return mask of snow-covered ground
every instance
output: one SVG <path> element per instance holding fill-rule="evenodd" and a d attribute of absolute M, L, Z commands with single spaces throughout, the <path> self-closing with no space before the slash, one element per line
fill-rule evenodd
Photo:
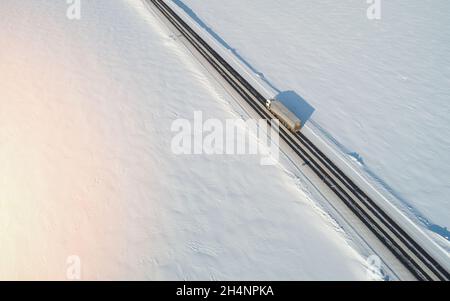
<path fill-rule="evenodd" d="M 284 101 L 308 121 L 307 127 L 327 140 L 339 150 L 394 203 L 426 229 L 449 251 L 450 203 L 448 197 L 450 193 L 450 103 L 450 22 L 448 17 L 450 2 L 446 0 L 414 1 L 403 0 L 381 1 L 381 20 L 368 20 L 366 12 L 369 4 L 360 0 L 335 1 L 331 0 L 306 1 L 240 0 L 208 0 L 173 0 L 176 4 L 257 75 Z"/>
<path fill-rule="evenodd" d="M 82 20 L 66 19 L 67 1 L 43 0 L 2 0 L 0 7 L 0 279 L 65 279 L 68 266 L 66 261 L 69 255 L 80 256 L 82 279 L 222 280 L 233 279 L 297 279 L 366 279 L 365 259 L 353 249 L 351 239 L 301 191 L 296 180 L 279 166 L 261 166 L 256 156 L 177 156 L 171 152 L 171 123 L 178 118 L 193 119 L 194 110 L 202 110 L 205 116 L 222 119 L 237 117 L 229 103 L 229 96 L 213 86 L 208 76 L 198 64 L 145 8 L 140 1 L 112 0 L 82 1 Z"/>

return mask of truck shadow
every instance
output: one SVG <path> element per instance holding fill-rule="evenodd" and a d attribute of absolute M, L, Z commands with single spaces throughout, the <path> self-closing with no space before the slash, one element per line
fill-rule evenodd
<path fill-rule="evenodd" d="M 275 97 L 280 101 L 300 119 L 302 123 L 302 128 L 306 124 L 313 114 L 315 110 L 304 98 L 299 95 L 294 91 L 285 91 L 280 93 Z"/>

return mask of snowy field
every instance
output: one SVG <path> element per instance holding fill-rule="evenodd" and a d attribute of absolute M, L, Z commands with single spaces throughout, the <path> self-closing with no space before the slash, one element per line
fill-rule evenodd
<path fill-rule="evenodd" d="M 366 1 L 356 0 L 335 1 L 331 0 L 306 1 L 240 0 L 211 0 L 173 0 L 176 4 L 249 68 L 282 100 L 308 122 L 306 127 L 327 140 L 382 191 L 396 205 L 425 229 L 445 248 L 449 251 L 450 203 L 450 138 L 450 47 L 449 20 L 450 2 L 446 0 L 410 1 L 405 0 L 381 1 L 381 20 L 368 20 L 366 12 L 369 6 Z"/>
<path fill-rule="evenodd" d="M 81 20 L 68 20 L 66 16 L 67 4 L 62 0 L 1 0 L 0 8 L 0 279 L 66 279 L 68 256 L 74 255 L 81 259 L 81 279 L 219 280 L 238 279 L 307 280 L 366 279 L 365 259 L 353 249 L 351 239 L 301 191 L 296 180 L 279 166 L 261 166 L 256 156 L 176 156 L 171 151 L 171 122 L 178 118 L 192 119 L 194 110 L 202 110 L 206 116 L 222 119 L 236 118 L 226 93 L 214 88 L 205 72 L 139 1 L 111 0 L 83 1 Z M 318 80 L 309 74 L 310 82 L 299 76 L 280 76 L 290 68 L 307 68 L 295 62 L 278 65 L 272 61 L 267 65 L 258 58 L 259 52 L 243 49 L 264 67 L 270 68 L 271 77 L 288 87 L 295 87 L 318 106 L 314 119 L 329 115 L 331 121 L 342 117 L 337 112 L 345 112 L 345 106 L 334 112 L 324 112 L 318 107 L 320 90 L 310 84 L 323 84 L 323 91 L 336 96 L 326 80 Z M 254 47 L 236 27 L 226 26 L 236 43 Z M 260 43 L 285 49 L 281 41 L 267 43 L 266 36 L 274 32 L 269 28 L 261 37 Z M 230 7 L 223 8 L 223 22 L 230 22 L 232 7 L 242 1 L 229 1 Z M 323 66 L 311 61 L 310 72 L 319 72 Z M 217 5 L 219 1 L 208 1 L 205 12 Z M 255 23 L 266 13 L 262 10 L 253 15 Z M 352 131 L 352 136 L 341 135 L 351 140 L 359 134 Z M 277 60 L 277 55 L 267 55 L 266 60 Z M 298 30 L 297 25 L 284 26 L 289 30 Z M 288 17 L 291 11 L 281 7 Z M 258 1 L 248 1 L 248 5 L 255 5 Z M 299 49 L 292 45 L 291 54 Z"/>

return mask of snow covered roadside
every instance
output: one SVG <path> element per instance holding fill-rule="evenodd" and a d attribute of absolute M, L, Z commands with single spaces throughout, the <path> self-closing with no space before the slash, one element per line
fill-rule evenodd
<path fill-rule="evenodd" d="M 104 0 L 89 1 L 83 4 L 81 21 L 69 21 L 66 17 L 66 1 L 42 0 L 5 1 L 1 2 L 0 35 L 0 242 L 0 279 L 65 279 L 68 255 L 78 255 L 82 261 L 82 279 L 150 279 L 154 280 L 243 279 L 284 279 L 297 280 L 366 279 L 365 260 L 351 248 L 344 234 L 323 216 L 289 176 L 276 166 L 261 166 L 257 157 L 222 156 L 176 156 L 170 152 L 171 124 L 177 118 L 193 119 L 194 110 L 202 110 L 206 116 L 222 119 L 235 117 L 228 104 L 227 96 L 213 89 L 205 73 L 138 1 Z"/>
<path fill-rule="evenodd" d="M 446 135 L 450 130 L 447 99 L 450 95 L 448 60 L 449 40 L 445 30 L 448 26 L 446 13 L 450 7 L 448 1 L 433 1 L 417 3 L 409 1 L 383 1 L 383 13 L 381 21 L 371 21 L 366 18 L 367 4 L 363 1 L 349 0 L 338 3 L 334 1 L 284 1 L 256 0 L 222 2 L 213 0 L 206 5 L 198 0 L 174 1 L 205 24 L 217 40 L 249 66 L 264 82 L 289 103 L 298 103 L 308 112 L 301 112 L 309 118 L 308 130 L 312 130 L 331 143 L 348 158 L 349 164 L 361 171 L 407 214 L 429 230 L 430 236 L 441 235 L 437 240 L 443 248 L 449 249 L 447 224 L 450 213 L 448 194 L 448 151 L 450 147 Z M 219 10 L 221 18 L 215 17 Z"/>

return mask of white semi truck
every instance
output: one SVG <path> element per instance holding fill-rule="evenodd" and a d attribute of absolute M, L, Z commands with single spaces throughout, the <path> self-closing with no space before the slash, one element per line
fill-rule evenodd
<path fill-rule="evenodd" d="M 274 99 L 271 99 L 266 101 L 266 105 L 267 109 L 273 113 L 286 128 L 295 133 L 300 132 L 302 123 L 300 119 L 292 112 L 287 108 L 278 100 Z"/>

